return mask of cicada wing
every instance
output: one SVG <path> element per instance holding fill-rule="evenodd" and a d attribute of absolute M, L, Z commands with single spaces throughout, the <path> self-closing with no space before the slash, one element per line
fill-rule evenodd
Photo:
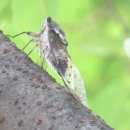
<path fill-rule="evenodd" d="M 75 65 L 69 57 L 68 59 L 68 69 L 67 67 L 66 72 L 64 76 L 63 77 L 65 83 L 69 88 L 72 94 L 77 96 L 86 107 L 87 105 L 87 98 L 85 86 L 83 80 L 79 71 Z"/>

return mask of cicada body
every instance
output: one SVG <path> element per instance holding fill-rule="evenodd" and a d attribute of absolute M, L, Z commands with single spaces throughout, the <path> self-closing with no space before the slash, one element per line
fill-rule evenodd
<path fill-rule="evenodd" d="M 86 90 L 85 89 L 84 83 L 79 71 L 72 61 L 67 51 L 67 46 L 68 44 L 65 35 L 64 31 L 62 30 L 56 22 L 52 21 L 53 20 L 49 17 L 46 17 L 46 18 L 43 23 L 42 27 L 39 33 L 37 33 L 29 32 L 28 35 L 32 36 L 33 40 L 38 44 L 39 48 L 40 54 L 45 56 L 45 58 L 48 63 L 58 74 L 62 79 L 64 83 L 66 88 L 75 98 L 80 99 L 82 103 L 86 106 L 87 102 Z"/>

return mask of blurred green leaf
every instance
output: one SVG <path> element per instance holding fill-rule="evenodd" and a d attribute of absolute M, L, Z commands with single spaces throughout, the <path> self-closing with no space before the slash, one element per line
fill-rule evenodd
<path fill-rule="evenodd" d="M 23 31 L 33 31 L 37 32 L 40 30 L 41 24 L 45 16 L 50 16 L 61 25 L 66 34 L 69 45 L 68 50 L 71 57 L 74 62 L 79 69 L 82 75 L 85 82 L 88 98 L 88 103 L 90 107 L 95 113 L 99 115 L 109 124 L 114 128 L 120 130 L 129 130 L 130 128 L 129 121 L 130 123 L 130 110 L 129 112 L 130 106 L 130 65 L 130 57 L 127 57 L 123 46 L 125 38 L 129 36 L 130 30 L 129 23 L 130 19 L 129 14 L 130 9 L 129 7 L 130 1 L 126 0 L 114 0 L 116 1 L 108 0 L 105 1 L 101 0 L 96 1 L 94 0 L 79 0 L 81 1 L 69 0 L 64 1 L 58 0 L 39 0 L 35 1 L 29 0 L 0 0 L 0 28 L 7 34 L 14 35 Z M 19 48 L 23 48 L 31 38 L 25 35 L 22 35 L 12 40 L 13 40 Z M 47 70 L 57 81 L 63 84 L 61 80 L 58 76 L 52 69 L 48 67 Z M 30 56 L 35 63 L 39 57 L 37 48 Z M 27 54 L 35 44 L 31 44 L 24 50 Z M 40 66 L 41 61 L 39 61 Z"/>

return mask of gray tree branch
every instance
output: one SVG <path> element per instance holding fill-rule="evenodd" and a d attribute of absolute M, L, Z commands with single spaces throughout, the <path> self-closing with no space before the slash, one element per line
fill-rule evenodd
<path fill-rule="evenodd" d="M 100 117 L 93 114 L 89 109 L 85 107 L 77 101 L 67 92 L 46 72 L 39 67 L 31 61 L 31 59 L 26 56 L 22 51 L 15 47 L 7 37 L 0 31 L 0 130 L 114 130 L 108 126 Z"/>

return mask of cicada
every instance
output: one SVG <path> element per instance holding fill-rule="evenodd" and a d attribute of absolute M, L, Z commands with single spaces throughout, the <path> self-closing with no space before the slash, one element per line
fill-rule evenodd
<path fill-rule="evenodd" d="M 46 17 L 42 24 L 41 30 L 37 33 L 33 32 L 22 32 L 25 33 L 32 37 L 33 41 L 37 44 L 35 45 L 38 46 L 40 52 L 40 56 L 43 55 L 48 63 L 58 74 L 62 79 L 64 83 L 65 87 L 75 98 L 79 100 L 86 106 L 87 104 L 87 99 L 85 86 L 82 78 L 79 71 L 75 65 L 72 61 L 70 56 L 68 53 L 67 49 L 68 43 L 64 32 L 58 24 L 54 21 L 53 21 L 51 17 Z M 27 46 L 26 44 L 25 48 Z M 32 52 L 31 50 L 30 53 Z"/>

